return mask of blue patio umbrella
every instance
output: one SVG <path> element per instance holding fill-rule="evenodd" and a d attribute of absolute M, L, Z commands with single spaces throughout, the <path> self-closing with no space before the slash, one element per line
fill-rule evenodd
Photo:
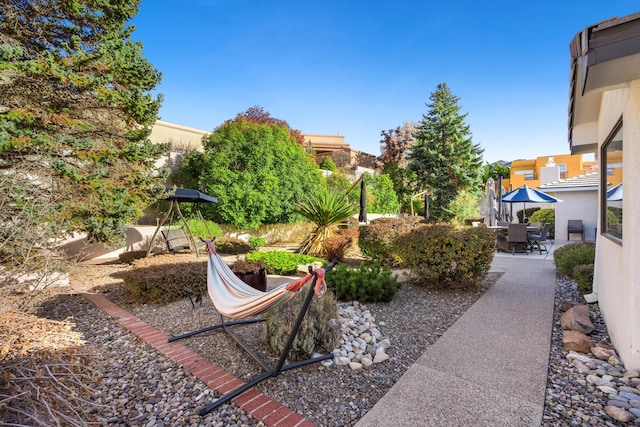
<path fill-rule="evenodd" d="M 621 183 L 607 190 L 607 200 L 610 201 L 621 201 L 623 198 L 623 184 Z"/>
<path fill-rule="evenodd" d="M 562 201 L 527 185 L 525 185 L 505 194 L 501 198 L 502 202 L 511 203 L 523 203 L 524 208 L 523 210 L 526 214 L 526 203 L 554 203 Z M 523 216 L 523 221 L 525 221 L 527 217 Z"/>

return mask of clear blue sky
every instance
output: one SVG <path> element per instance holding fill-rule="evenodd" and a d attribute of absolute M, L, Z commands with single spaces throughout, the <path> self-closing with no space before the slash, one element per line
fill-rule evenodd
<path fill-rule="evenodd" d="M 567 122 L 570 62 L 569 43 L 575 34 L 589 25 L 614 16 L 620 17 L 640 11 L 639 0 L 502 0 L 498 1 L 358 0 L 143 0 L 133 23 L 136 28 L 133 38 L 144 43 L 144 55 L 164 76 L 157 90 L 165 95 L 160 119 L 210 131 L 255 104 L 304 133 L 341 134 L 352 148 L 376 155 L 380 153 L 380 131 L 397 127 L 406 121 L 419 121 L 428 110 L 429 97 L 439 83 L 446 82 L 457 97 L 475 142 L 483 147 L 485 161 L 510 160 L 568 153 Z"/>

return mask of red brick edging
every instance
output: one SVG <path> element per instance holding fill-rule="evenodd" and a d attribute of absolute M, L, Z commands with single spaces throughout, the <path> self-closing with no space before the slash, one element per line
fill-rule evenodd
<path fill-rule="evenodd" d="M 202 381 L 209 387 L 223 394 L 233 390 L 245 383 L 215 364 L 205 359 L 184 345 L 176 342 L 168 342 L 168 336 L 112 302 L 102 295 L 91 293 L 82 293 L 83 296 L 145 342 L 159 351 Z M 252 388 L 232 400 L 233 403 L 269 427 L 312 427 L 316 424 L 301 416 L 282 404 L 273 400 L 255 388 Z"/>

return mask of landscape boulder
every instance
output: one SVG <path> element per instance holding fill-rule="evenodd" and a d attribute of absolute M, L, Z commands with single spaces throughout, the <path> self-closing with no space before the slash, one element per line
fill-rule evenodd
<path fill-rule="evenodd" d="M 562 316 L 560 320 L 562 329 L 567 330 L 577 331 L 587 335 L 591 333 L 594 329 L 594 325 L 591 321 L 589 314 L 589 307 L 585 305 L 577 305 L 567 310 Z"/>
<path fill-rule="evenodd" d="M 563 344 L 566 351 L 574 351 L 579 353 L 588 354 L 590 350 L 594 345 L 594 342 L 591 337 L 581 332 L 572 330 L 563 330 Z"/>

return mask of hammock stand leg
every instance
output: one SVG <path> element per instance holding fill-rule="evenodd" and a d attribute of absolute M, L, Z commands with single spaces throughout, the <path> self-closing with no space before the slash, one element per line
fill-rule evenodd
<path fill-rule="evenodd" d="M 258 318 L 246 319 L 227 322 L 221 314 L 221 323 L 197 330 L 192 331 L 178 336 L 169 337 L 168 342 L 172 342 L 181 339 L 187 338 L 206 332 L 222 328 L 226 330 L 227 327 L 242 324 L 247 324 L 261 322 L 265 319 Z"/>
<path fill-rule="evenodd" d="M 284 365 L 289 352 L 303 320 L 313 299 L 316 276 L 314 276 L 305 300 L 290 334 L 284 349 L 275 368 L 269 368 L 262 360 L 256 359 L 257 355 L 252 351 L 240 340 L 225 327 L 222 328 L 247 351 L 267 372 L 254 378 L 248 382 L 221 397 L 214 402 L 198 410 L 198 414 L 203 416 L 225 403 L 233 399 L 263 381 L 269 378 L 278 376 L 281 372 L 319 362 L 333 357 L 333 355 L 329 354 L 306 360 Z"/>

